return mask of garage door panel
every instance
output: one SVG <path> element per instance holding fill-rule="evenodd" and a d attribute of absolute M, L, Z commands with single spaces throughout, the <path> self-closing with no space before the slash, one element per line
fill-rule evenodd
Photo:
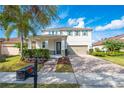
<path fill-rule="evenodd" d="M 19 49 L 14 47 L 2 47 L 1 54 L 6 55 L 18 55 L 19 53 Z"/>
<path fill-rule="evenodd" d="M 69 46 L 68 49 L 70 55 L 76 55 L 83 54 L 87 54 L 88 47 L 86 46 Z"/>

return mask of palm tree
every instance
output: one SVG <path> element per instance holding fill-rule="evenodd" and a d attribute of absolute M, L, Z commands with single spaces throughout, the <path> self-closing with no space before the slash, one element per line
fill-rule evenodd
<path fill-rule="evenodd" d="M 3 11 L 4 12 L 0 13 L 0 24 L 4 27 L 5 31 L 5 34 L 7 38 L 9 38 L 12 32 L 15 30 L 18 32 L 18 36 L 20 37 L 21 43 L 21 57 L 24 55 L 22 55 L 23 53 L 23 48 L 24 38 L 25 38 L 30 34 L 28 33 L 32 33 L 32 35 L 36 35 L 37 29 L 41 28 L 41 27 L 43 28 L 50 24 L 52 20 L 58 19 L 59 17 L 57 15 L 57 7 L 55 6 L 38 6 L 35 5 L 31 6 L 0 6 L 3 7 Z"/>
<path fill-rule="evenodd" d="M 4 26 L 6 30 L 5 31 L 5 35 L 8 39 L 9 38 L 11 34 L 15 29 L 18 33 L 19 38 L 20 36 L 21 44 L 21 58 L 23 53 L 22 49 L 23 50 L 24 37 L 27 37 L 29 32 L 33 33 L 33 35 L 36 35 L 35 29 L 34 31 L 29 22 L 29 20 L 33 17 L 27 12 L 22 12 L 20 6 L 5 6 L 4 9 L 5 9 L 2 15 L 3 19 L 4 22 L 3 22 L 5 26 Z"/>

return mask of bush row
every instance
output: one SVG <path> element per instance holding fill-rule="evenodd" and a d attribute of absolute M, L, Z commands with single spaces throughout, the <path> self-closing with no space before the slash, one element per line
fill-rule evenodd
<path fill-rule="evenodd" d="M 103 57 L 106 56 L 120 56 L 124 55 L 124 52 L 92 52 L 91 55 Z"/>
<path fill-rule="evenodd" d="M 26 49 L 24 50 L 23 51 L 23 56 L 26 57 L 36 57 L 49 59 L 50 58 L 50 54 L 48 49 Z"/>
<path fill-rule="evenodd" d="M 97 56 L 104 57 L 106 55 L 105 52 L 93 52 L 92 55 Z"/>

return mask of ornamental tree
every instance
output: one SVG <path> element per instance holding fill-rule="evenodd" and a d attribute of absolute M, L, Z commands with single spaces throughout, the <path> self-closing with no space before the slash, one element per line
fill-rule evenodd
<path fill-rule="evenodd" d="M 104 46 L 107 50 L 112 52 L 113 51 L 120 51 L 120 49 L 124 48 L 124 42 L 117 40 L 105 40 L 103 44 L 104 44 Z"/>

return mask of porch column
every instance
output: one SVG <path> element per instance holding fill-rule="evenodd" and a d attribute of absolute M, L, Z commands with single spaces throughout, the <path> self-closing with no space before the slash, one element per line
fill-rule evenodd
<path fill-rule="evenodd" d="M 40 48 L 42 49 L 43 48 L 42 45 L 43 42 L 42 41 L 38 42 L 40 43 Z"/>
<path fill-rule="evenodd" d="M 65 55 L 66 43 L 66 42 L 65 38 L 62 38 L 61 43 L 61 53 L 64 57 Z"/>
<path fill-rule="evenodd" d="M 29 38 L 28 43 L 28 49 L 32 49 L 32 42 Z"/>
<path fill-rule="evenodd" d="M 45 40 L 45 48 L 48 49 L 48 40 Z"/>
<path fill-rule="evenodd" d="M 36 41 L 36 49 L 40 49 L 41 47 L 41 42 L 40 41 Z"/>

